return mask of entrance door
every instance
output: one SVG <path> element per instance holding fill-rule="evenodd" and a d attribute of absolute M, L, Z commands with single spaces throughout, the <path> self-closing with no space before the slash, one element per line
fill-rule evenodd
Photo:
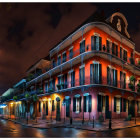
<path fill-rule="evenodd" d="M 56 120 L 59 121 L 61 120 L 60 115 L 60 99 L 59 101 L 58 99 L 57 104 L 56 116 Z"/>
<path fill-rule="evenodd" d="M 66 117 L 70 117 L 70 103 L 68 98 L 66 101 Z"/>
<path fill-rule="evenodd" d="M 128 101 L 129 105 L 128 103 L 129 110 L 128 108 L 128 115 L 130 115 L 131 113 L 132 117 L 135 117 L 135 101 L 133 99 L 132 101 Z"/>

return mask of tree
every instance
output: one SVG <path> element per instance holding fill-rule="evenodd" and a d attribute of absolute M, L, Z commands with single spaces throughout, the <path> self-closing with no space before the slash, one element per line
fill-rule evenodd
<path fill-rule="evenodd" d="M 37 96 L 37 94 L 34 94 L 32 97 L 34 104 L 35 102 L 35 106 L 36 110 L 35 108 L 36 113 L 35 111 L 36 124 L 37 122 L 37 102 L 39 99 Z"/>
<path fill-rule="evenodd" d="M 29 103 L 30 95 L 31 94 L 27 93 L 25 95 L 27 107 L 26 108 L 26 113 L 28 113 L 28 103 Z M 27 121 L 27 125 L 28 123 L 28 114 L 27 115 L 27 119 L 26 117 Z"/>

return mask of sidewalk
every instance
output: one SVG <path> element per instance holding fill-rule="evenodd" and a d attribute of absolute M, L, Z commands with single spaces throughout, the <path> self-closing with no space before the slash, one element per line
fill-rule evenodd
<path fill-rule="evenodd" d="M 58 127 L 73 128 L 85 130 L 94 131 L 109 131 L 109 120 L 107 120 L 101 123 L 97 121 L 94 122 L 94 129 L 93 126 L 93 121 L 85 120 L 84 124 L 82 124 L 82 120 L 77 118 L 76 120 L 74 117 L 72 125 L 70 125 L 70 121 L 69 118 L 65 119 L 65 123 L 64 120 L 64 119 L 59 122 L 54 119 L 52 121 L 49 119 L 42 119 L 38 118 L 36 124 L 36 120 L 29 119 L 27 125 L 27 120 L 23 118 L 17 119 L 13 119 L 3 118 L 8 120 L 10 121 L 14 121 L 12 122 L 18 123 L 24 126 L 36 128 L 45 129 L 56 128 Z M 131 118 L 133 119 L 130 121 L 124 121 L 124 119 L 120 119 L 116 120 L 117 119 L 112 119 L 112 129 L 110 130 L 116 130 L 128 128 L 133 127 L 140 126 L 140 118 L 136 118 L 136 125 L 135 122 L 135 118 Z"/>

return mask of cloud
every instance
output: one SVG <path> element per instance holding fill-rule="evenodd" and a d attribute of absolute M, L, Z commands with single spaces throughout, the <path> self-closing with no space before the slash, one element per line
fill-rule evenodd
<path fill-rule="evenodd" d="M 96 6 L 86 3 L 62 3 L 58 4 L 44 3 L 12 3 L 9 8 L 5 8 L 3 4 L 0 5 L 0 20 L 1 18 L 0 27 L 0 92 L 1 94 L 6 90 L 25 76 L 25 72 L 29 66 L 30 66 L 34 63 L 41 58 L 46 56 L 49 54 L 49 50 L 56 44 L 64 37 L 71 32 L 78 26 L 97 9 Z"/>

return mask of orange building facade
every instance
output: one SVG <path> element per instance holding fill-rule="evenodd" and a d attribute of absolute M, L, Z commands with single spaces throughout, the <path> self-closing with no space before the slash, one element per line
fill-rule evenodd
<path fill-rule="evenodd" d="M 88 119 L 98 119 L 102 115 L 104 119 L 108 119 L 115 118 L 113 119 L 125 118 L 129 115 L 136 117 L 140 116 L 140 53 L 135 51 L 135 44 L 132 40 L 127 30 L 128 23 L 123 14 L 118 12 L 113 14 L 107 19 L 104 21 L 94 21 L 86 23 L 53 48 L 50 52 L 49 56 L 41 60 L 27 70 L 28 80 L 27 78 L 25 91 L 31 95 L 36 94 L 40 99 L 34 104 L 30 103 L 29 107 L 32 111 L 29 115 L 34 115 L 37 109 L 37 116 L 43 118 L 49 118 L 59 120 L 66 118 L 79 118 L 83 120 Z M 32 78 L 28 78 L 32 75 L 37 75 Z M 19 99 L 23 102 L 27 99 Z M 35 110 L 35 105 L 38 107 Z"/>

